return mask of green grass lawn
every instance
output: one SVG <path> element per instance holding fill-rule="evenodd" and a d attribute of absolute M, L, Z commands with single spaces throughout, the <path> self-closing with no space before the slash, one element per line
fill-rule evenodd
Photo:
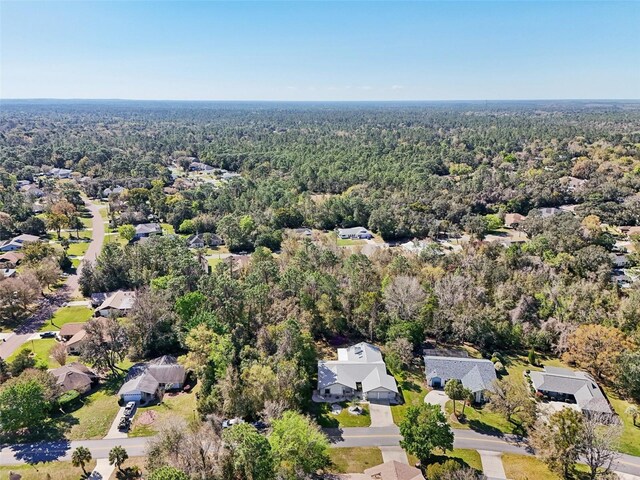
<path fill-rule="evenodd" d="M 118 243 L 122 246 L 127 245 L 129 242 L 125 239 L 119 236 L 119 234 L 112 234 L 114 235 L 105 234 L 104 239 L 104 243 L 105 245 L 109 243 Z"/>
<path fill-rule="evenodd" d="M 414 405 L 420 405 L 424 403 L 424 398 L 427 393 L 426 380 L 423 378 L 421 370 L 417 370 L 407 374 L 406 379 L 402 381 L 396 378 L 400 391 L 404 399 L 404 403 L 399 405 L 392 405 L 391 409 L 394 422 L 397 426 L 401 422 L 405 415 L 408 407 Z"/>
<path fill-rule="evenodd" d="M 176 233 L 174 228 L 171 224 L 165 223 L 161 223 L 162 231 L 163 229 L 163 234 L 174 234 Z"/>
<path fill-rule="evenodd" d="M 367 243 L 363 240 L 361 240 L 345 239 L 337 238 L 337 246 L 343 247 L 350 246 L 364 245 Z"/>
<path fill-rule="evenodd" d="M 637 426 L 634 426 L 631 417 L 625 414 L 626 409 L 632 404 L 627 401 L 622 399 L 613 392 L 606 390 L 606 393 L 610 402 L 623 424 L 623 428 L 620 440 L 619 450 L 624 453 L 637 456 L 640 456 L 640 421 Z"/>
<path fill-rule="evenodd" d="M 90 244 L 90 242 L 79 242 L 77 243 L 71 243 L 68 248 L 66 253 L 70 256 L 83 256 L 86 252 Z"/>
<path fill-rule="evenodd" d="M 446 455 L 434 455 L 431 463 L 441 463 L 449 459 L 455 459 L 459 460 L 467 466 L 476 470 L 482 473 L 482 465 L 480 455 L 476 450 L 468 449 L 455 449 L 446 453 Z M 412 455 L 408 455 L 408 460 L 410 465 L 415 465 L 419 463 L 418 458 Z"/>
<path fill-rule="evenodd" d="M 87 216 L 89 217 L 80 217 L 80 219 L 85 228 L 92 228 L 92 216 Z"/>
<path fill-rule="evenodd" d="M 333 473 L 361 473 L 366 469 L 383 463 L 382 454 L 379 448 L 375 447 L 354 447 L 350 448 L 330 448 L 329 454 L 332 464 L 328 469 Z"/>
<path fill-rule="evenodd" d="M 215 266 L 224 261 L 223 260 L 223 259 L 212 257 L 206 258 L 209 265 L 212 269 L 216 267 Z"/>
<path fill-rule="evenodd" d="M 93 310 L 87 307 L 81 306 L 72 306 L 70 307 L 63 307 L 57 310 L 52 318 L 46 322 L 40 329 L 40 331 L 59 330 L 65 323 L 80 323 L 88 321 L 92 316 Z"/>
<path fill-rule="evenodd" d="M 152 435 L 157 433 L 159 427 L 169 418 L 181 418 L 185 420 L 193 419 L 196 411 L 196 393 L 199 389 L 199 385 L 195 385 L 197 386 L 189 393 L 182 392 L 176 395 L 165 394 L 162 404 L 146 407 L 139 407 L 136 412 L 132 428 L 129 435 L 135 437 Z M 140 424 L 135 420 L 142 417 L 144 413 L 150 411 L 156 412 L 157 416 L 152 424 L 146 425 Z"/>
<path fill-rule="evenodd" d="M 32 351 L 36 359 L 36 365 L 48 368 L 56 368 L 60 365 L 50 357 L 50 351 L 58 342 L 53 338 L 31 340 L 26 343 L 18 350 L 11 355 L 7 360 L 9 362 L 13 361 L 20 351 L 27 350 Z"/>
<path fill-rule="evenodd" d="M 515 480 L 530 480 L 537 479 L 560 480 L 560 477 L 549 470 L 545 463 L 538 459 L 532 456 L 513 454 L 503 454 L 502 459 L 505 472 L 507 478 Z"/>
<path fill-rule="evenodd" d="M 447 418 L 452 427 L 458 429 L 471 429 L 475 431 L 486 433 L 521 433 L 518 428 L 518 425 L 507 421 L 504 417 L 496 413 L 489 411 L 486 404 L 478 406 L 479 405 L 471 406 L 467 405 L 465 409 L 465 419 L 464 423 L 454 420 L 452 415 L 453 411 L 453 401 L 448 401 L 446 405 Z M 456 406 L 456 410 L 459 416 L 462 409 L 462 402 L 457 402 Z"/>
<path fill-rule="evenodd" d="M 65 436 L 70 440 L 91 439 L 103 438 L 108 431 L 119 409 L 118 398 L 111 389 L 102 387 L 89 395 L 83 399 L 84 405 L 60 419 L 72 425 Z"/>
<path fill-rule="evenodd" d="M 143 475 L 143 478 L 147 478 L 148 473 L 145 467 L 146 463 L 146 457 L 129 457 L 123 464 L 121 468 L 124 472 L 129 468 L 136 466 L 138 467 Z M 105 480 L 119 480 L 118 471 L 116 468 L 108 479 L 102 479 Z"/>
<path fill-rule="evenodd" d="M 27 464 L 7 466 L 0 466 L 0 479 L 4 480 L 9 478 L 11 472 L 21 475 L 21 480 L 44 480 L 48 478 L 58 480 L 77 480 L 83 477 L 82 469 L 78 467 L 74 467 L 70 461 L 52 461 L 54 462 L 38 463 L 34 465 Z M 85 467 L 86 471 L 90 472 L 95 468 L 96 460 L 91 460 Z"/>
<path fill-rule="evenodd" d="M 79 230 L 78 236 L 82 239 L 91 239 L 92 237 L 92 231 L 83 230 Z M 75 230 L 71 232 L 61 232 L 61 237 L 64 238 L 76 239 L 77 238 Z M 55 232 L 50 232 L 52 237 L 52 239 L 58 240 Z"/>
<path fill-rule="evenodd" d="M 348 412 L 349 403 L 345 402 L 341 403 L 343 409 L 340 414 L 336 415 L 331 413 L 331 403 L 313 403 L 312 405 L 312 412 L 315 416 L 319 425 L 326 428 L 337 427 L 367 427 L 371 425 L 370 413 L 367 405 L 359 405 L 363 410 L 363 415 L 354 415 Z"/>

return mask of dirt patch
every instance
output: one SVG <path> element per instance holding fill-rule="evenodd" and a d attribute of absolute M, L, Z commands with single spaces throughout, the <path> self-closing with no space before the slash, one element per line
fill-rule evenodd
<path fill-rule="evenodd" d="M 158 416 L 157 411 L 149 410 L 138 414 L 135 423 L 141 425 L 149 425 L 153 424 L 156 420 Z"/>

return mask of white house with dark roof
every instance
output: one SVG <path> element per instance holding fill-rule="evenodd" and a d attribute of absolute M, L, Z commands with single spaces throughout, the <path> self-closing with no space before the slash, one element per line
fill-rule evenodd
<path fill-rule="evenodd" d="M 131 367 L 124 383 L 118 393 L 123 403 L 133 401 L 137 403 L 145 404 L 160 398 L 165 391 L 179 389 L 183 387 L 186 376 L 186 371 L 184 367 L 178 363 L 174 356 L 165 355 L 144 363 L 137 364 Z"/>
<path fill-rule="evenodd" d="M 547 366 L 543 371 L 530 371 L 530 378 L 534 389 L 541 394 L 552 400 L 565 401 L 576 404 L 584 414 L 613 414 L 611 407 L 605 396 L 593 377 L 585 372 L 556 367 Z"/>
<path fill-rule="evenodd" d="M 396 401 L 398 396 L 398 388 L 394 377 L 388 374 L 381 352 L 378 348 L 366 342 L 362 342 L 347 348 L 338 348 L 338 360 L 324 361 L 318 361 L 318 386 L 317 391 L 320 401 L 342 398 L 361 397 L 366 400 L 381 400 Z"/>
<path fill-rule="evenodd" d="M 22 234 L 17 236 L 10 240 L 5 241 L 0 243 L 0 252 L 7 252 L 19 250 L 23 247 L 25 243 L 36 242 L 40 240 L 38 236 L 27 234 Z"/>
<path fill-rule="evenodd" d="M 162 230 L 161 226 L 157 223 L 145 223 L 143 224 L 139 224 L 135 226 L 135 232 L 134 239 L 139 239 L 155 235 L 162 235 Z"/>
<path fill-rule="evenodd" d="M 338 229 L 338 237 L 342 239 L 369 239 L 373 238 L 373 234 L 370 231 L 363 227 L 354 227 L 350 228 L 344 228 Z"/>
<path fill-rule="evenodd" d="M 479 403 L 485 400 L 485 392 L 493 390 L 493 384 L 497 379 L 494 365 L 490 360 L 461 357 L 454 357 L 434 356 L 424 355 L 426 381 L 428 385 L 434 388 L 443 388 L 449 379 L 456 379 L 460 381 L 464 387 L 469 389 L 473 393 L 475 402 Z"/>

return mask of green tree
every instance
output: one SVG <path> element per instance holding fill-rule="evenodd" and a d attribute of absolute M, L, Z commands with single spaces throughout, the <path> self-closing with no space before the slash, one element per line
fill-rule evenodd
<path fill-rule="evenodd" d="M 439 405 L 421 404 L 423 405 L 410 406 L 407 410 L 404 418 L 399 425 L 400 431 L 403 438 L 400 443 L 403 448 L 409 453 L 415 455 L 423 464 L 427 464 L 430 456 L 435 448 L 439 448 L 444 451 L 453 449 L 453 432 L 441 410 Z"/>
<path fill-rule="evenodd" d="M 231 469 L 231 478 L 241 480 L 245 479 L 252 480 L 269 480 L 275 478 L 274 459 L 269 442 L 264 436 L 257 432 L 255 428 L 245 423 L 236 425 L 228 429 L 223 432 L 223 438 L 225 446 L 229 453 L 229 457 Z"/>
<path fill-rule="evenodd" d="M 619 388 L 628 396 L 640 402 L 640 351 L 628 351 L 621 354 L 618 363 L 618 373 L 617 377 Z"/>
<path fill-rule="evenodd" d="M 9 366 L 9 371 L 13 377 L 18 377 L 24 370 L 35 367 L 36 363 L 35 357 L 31 354 L 34 353 L 29 349 L 24 349 L 19 351 L 12 361 Z"/>
<path fill-rule="evenodd" d="M 2 432 L 7 433 L 15 434 L 22 429 L 33 429 L 41 425 L 47 415 L 49 408 L 49 404 L 45 397 L 45 387 L 35 378 L 22 379 L 20 377 L 8 381 L 0 388 L 0 428 Z"/>
<path fill-rule="evenodd" d="M 631 405 L 625 410 L 625 414 L 632 418 L 633 425 L 636 426 L 637 419 L 640 414 L 639 410 L 638 409 L 635 405 Z"/>
<path fill-rule="evenodd" d="M 79 446 L 73 451 L 72 456 L 72 465 L 75 467 L 80 467 L 85 475 L 86 477 L 87 473 L 85 467 L 92 459 L 92 455 L 89 449 L 83 446 Z"/>
<path fill-rule="evenodd" d="M 535 450 L 537 455 L 542 458 L 552 471 L 560 475 L 565 479 L 572 478 L 575 469 L 575 465 L 581 453 L 582 433 L 582 414 L 573 409 L 565 408 L 551 415 L 548 421 L 539 423 L 531 434 L 531 443 Z"/>
<path fill-rule="evenodd" d="M 456 406 L 456 401 L 460 400 L 464 400 L 466 395 L 465 389 L 462 384 L 460 380 L 456 379 L 450 379 L 446 382 L 444 390 L 447 395 L 453 402 L 453 412 L 457 417 Z"/>
<path fill-rule="evenodd" d="M 130 242 L 135 236 L 136 231 L 134 226 L 129 224 L 124 224 L 126 225 L 121 225 L 118 229 L 119 236 L 124 239 Z"/>
<path fill-rule="evenodd" d="M 189 480 L 189 477 L 186 473 L 179 469 L 171 466 L 164 466 L 155 470 L 149 475 L 148 480 Z"/>
<path fill-rule="evenodd" d="M 535 422 L 537 410 L 535 401 L 531 397 L 531 393 L 527 385 L 520 379 L 514 379 L 508 377 L 504 379 L 494 383 L 494 388 L 488 394 L 490 400 L 489 409 L 503 415 L 510 422 L 515 423 L 512 416 L 517 415 L 520 421 L 520 425 L 527 427 L 531 425 Z"/>
<path fill-rule="evenodd" d="M 328 454 L 329 443 L 327 437 L 311 419 L 296 412 L 288 411 L 283 414 L 281 418 L 273 421 L 271 434 L 269 436 L 269 440 L 277 465 L 277 470 L 283 478 L 292 480 L 300 478 L 300 474 L 310 474 L 328 465 L 330 461 Z"/>
<path fill-rule="evenodd" d="M 108 458 L 110 465 L 115 465 L 118 470 L 122 472 L 121 468 L 123 463 L 129 458 L 126 450 L 121 446 L 115 446 L 110 450 Z"/>

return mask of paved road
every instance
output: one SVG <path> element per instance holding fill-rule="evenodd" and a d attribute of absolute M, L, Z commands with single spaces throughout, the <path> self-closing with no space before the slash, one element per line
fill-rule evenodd
<path fill-rule="evenodd" d="M 28 341 L 32 333 L 37 332 L 43 323 L 54 315 L 56 310 L 62 306 L 71 298 L 78 296 L 78 285 L 79 275 L 85 261 L 95 261 L 101 250 L 104 240 L 104 224 L 98 207 L 89 200 L 84 200 L 92 216 L 92 239 L 81 264 L 74 275 L 67 277 L 64 285 L 53 294 L 42 300 L 36 312 L 10 336 L 0 343 L 0 357 L 6 359 Z"/>
<path fill-rule="evenodd" d="M 94 458 L 107 458 L 110 449 L 117 445 L 123 446 L 130 456 L 144 456 L 147 443 L 152 437 L 135 437 L 133 438 L 74 441 L 44 442 L 35 444 L 15 445 L 6 446 L 0 449 L 0 465 L 8 465 L 70 459 L 71 452 L 80 445 L 90 449 Z M 400 435 L 397 426 L 375 427 L 332 429 L 325 429 L 333 447 L 394 446 L 399 445 Z M 487 451 L 531 455 L 531 450 L 519 437 L 511 435 L 494 436 L 467 430 L 454 430 L 455 438 L 454 447 Z M 624 473 L 640 475 L 640 458 L 621 454 L 613 469 Z"/>

